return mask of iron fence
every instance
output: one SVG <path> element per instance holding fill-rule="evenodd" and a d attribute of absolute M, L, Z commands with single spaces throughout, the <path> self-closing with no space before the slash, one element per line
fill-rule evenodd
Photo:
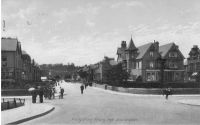
<path fill-rule="evenodd" d="M 25 103 L 25 99 L 17 98 L 1 98 L 1 111 L 9 109 L 16 108 L 20 106 L 23 106 Z"/>

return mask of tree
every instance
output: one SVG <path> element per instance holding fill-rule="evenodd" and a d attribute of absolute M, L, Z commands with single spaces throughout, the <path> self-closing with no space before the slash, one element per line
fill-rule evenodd
<path fill-rule="evenodd" d="M 121 63 L 116 65 L 115 65 L 110 68 L 109 70 L 105 71 L 106 80 L 108 84 L 113 85 L 121 85 L 127 81 L 129 75 L 128 74 L 125 70 L 124 71 Z"/>
<path fill-rule="evenodd" d="M 57 74 L 54 78 L 57 80 L 55 81 L 59 81 L 61 77 L 58 75 Z"/>
<path fill-rule="evenodd" d="M 80 70 L 78 72 L 79 76 L 83 79 L 87 79 L 88 73 L 86 71 Z"/>

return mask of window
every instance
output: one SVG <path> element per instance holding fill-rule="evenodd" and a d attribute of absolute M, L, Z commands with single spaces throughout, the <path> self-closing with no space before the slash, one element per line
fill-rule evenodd
<path fill-rule="evenodd" d="M 175 52 L 170 52 L 169 55 L 169 57 L 177 57 L 177 53 Z"/>
<path fill-rule="evenodd" d="M 150 51 L 150 57 L 153 57 L 153 53 L 154 52 Z"/>
<path fill-rule="evenodd" d="M 7 57 L 2 57 L 2 61 L 7 61 Z"/>
<path fill-rule="evenodd" d="M 4 79 L 6 76 L 5 72 L 2 72 L 1 75 L 2 78 Z"/>
<path fill-rule="evenodd" d="M 169 63 L 169 67 L 172 68 L 177 68 L 177 67 L 176 63 Z"/>
<path fill-rule="evenodd" d="M 150 68 L 153 68 L 154 66 L 153 62 L 148 63 L 150 64 Z"/>
<path fill-rule="evenodd" d="M 156 74 L 158 73 L 154 72 L 147 72 L 146 77 L 147 75 L 146 80 L 149 81 L 156 81 Z"/>
<path fill-rule="evenodd" d="M 7 66 L 7 62 L 2 62 L 2 67 L 6 67 Z"/>

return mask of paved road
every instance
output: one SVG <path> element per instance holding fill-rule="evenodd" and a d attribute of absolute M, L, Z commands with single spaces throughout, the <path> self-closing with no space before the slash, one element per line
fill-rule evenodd
<path fill-rule="evenodd" d="M 81 95 L 80 90 L 80 84 L 72 84 L 64 83 L 66 86 L 65 91 L 68 95 L 65 95 L 64 99 L 56 99 L 49 102 L 55 106 L 55 111 L 43 117 L 24 123 L 23 124 L 58 124 L 160 124 L 193 124 L 200 124 L 200 106 L 193 106 L 177 103 L 177 100 L 181 99 L 194 98 L 200 98 L 200 97 L 180 97 L 170 96 L 168 101 L 165 100 L 163 96 L 136 96 L 118 95 L 103 91 L 92 87 L 88 87 L 85 91 L 83 95 Z"/>

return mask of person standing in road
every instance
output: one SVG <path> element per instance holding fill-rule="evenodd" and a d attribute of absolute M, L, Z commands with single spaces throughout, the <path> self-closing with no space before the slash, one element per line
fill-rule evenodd
<path fill-rule="evenodd" d="M 165 91 L 166 96 L 166 100 L 168 100 L 168 96 L 172 93 L 171 92 L 170 88 L 167 88 Z"/>
<path fill-rule="evenodd" d="M 39 92 L 40 103 L 43 103 L 43 97 L 44 93 L 42 87 L 41 89 L 40 87 Z"/>
<path fill-rule="evenodd" d="M 65 89 L 61 88 L 61 99 L 63 99 L 64 90 Z"/>
<path fill-rule="evenodd" d="M 55 98 L 55 88 L 52 88 L 52 96 L 54 100 Z"/>
<path fill-rule="evenodd" d="M 59 99 L 61 99 L 61 88 L 60 86 L 59 93 Z"/>
<path fill-rule="evenodd" d="M 84 87 L 83 83 L 80 87 L 81 91 L 81 94 L 83 94 Z"/>
<path fill-rule="evenodd" d="M 36 103 L 37 94 L 37 90 L 33 90 L 32 93 L 32 103 Z"/>

